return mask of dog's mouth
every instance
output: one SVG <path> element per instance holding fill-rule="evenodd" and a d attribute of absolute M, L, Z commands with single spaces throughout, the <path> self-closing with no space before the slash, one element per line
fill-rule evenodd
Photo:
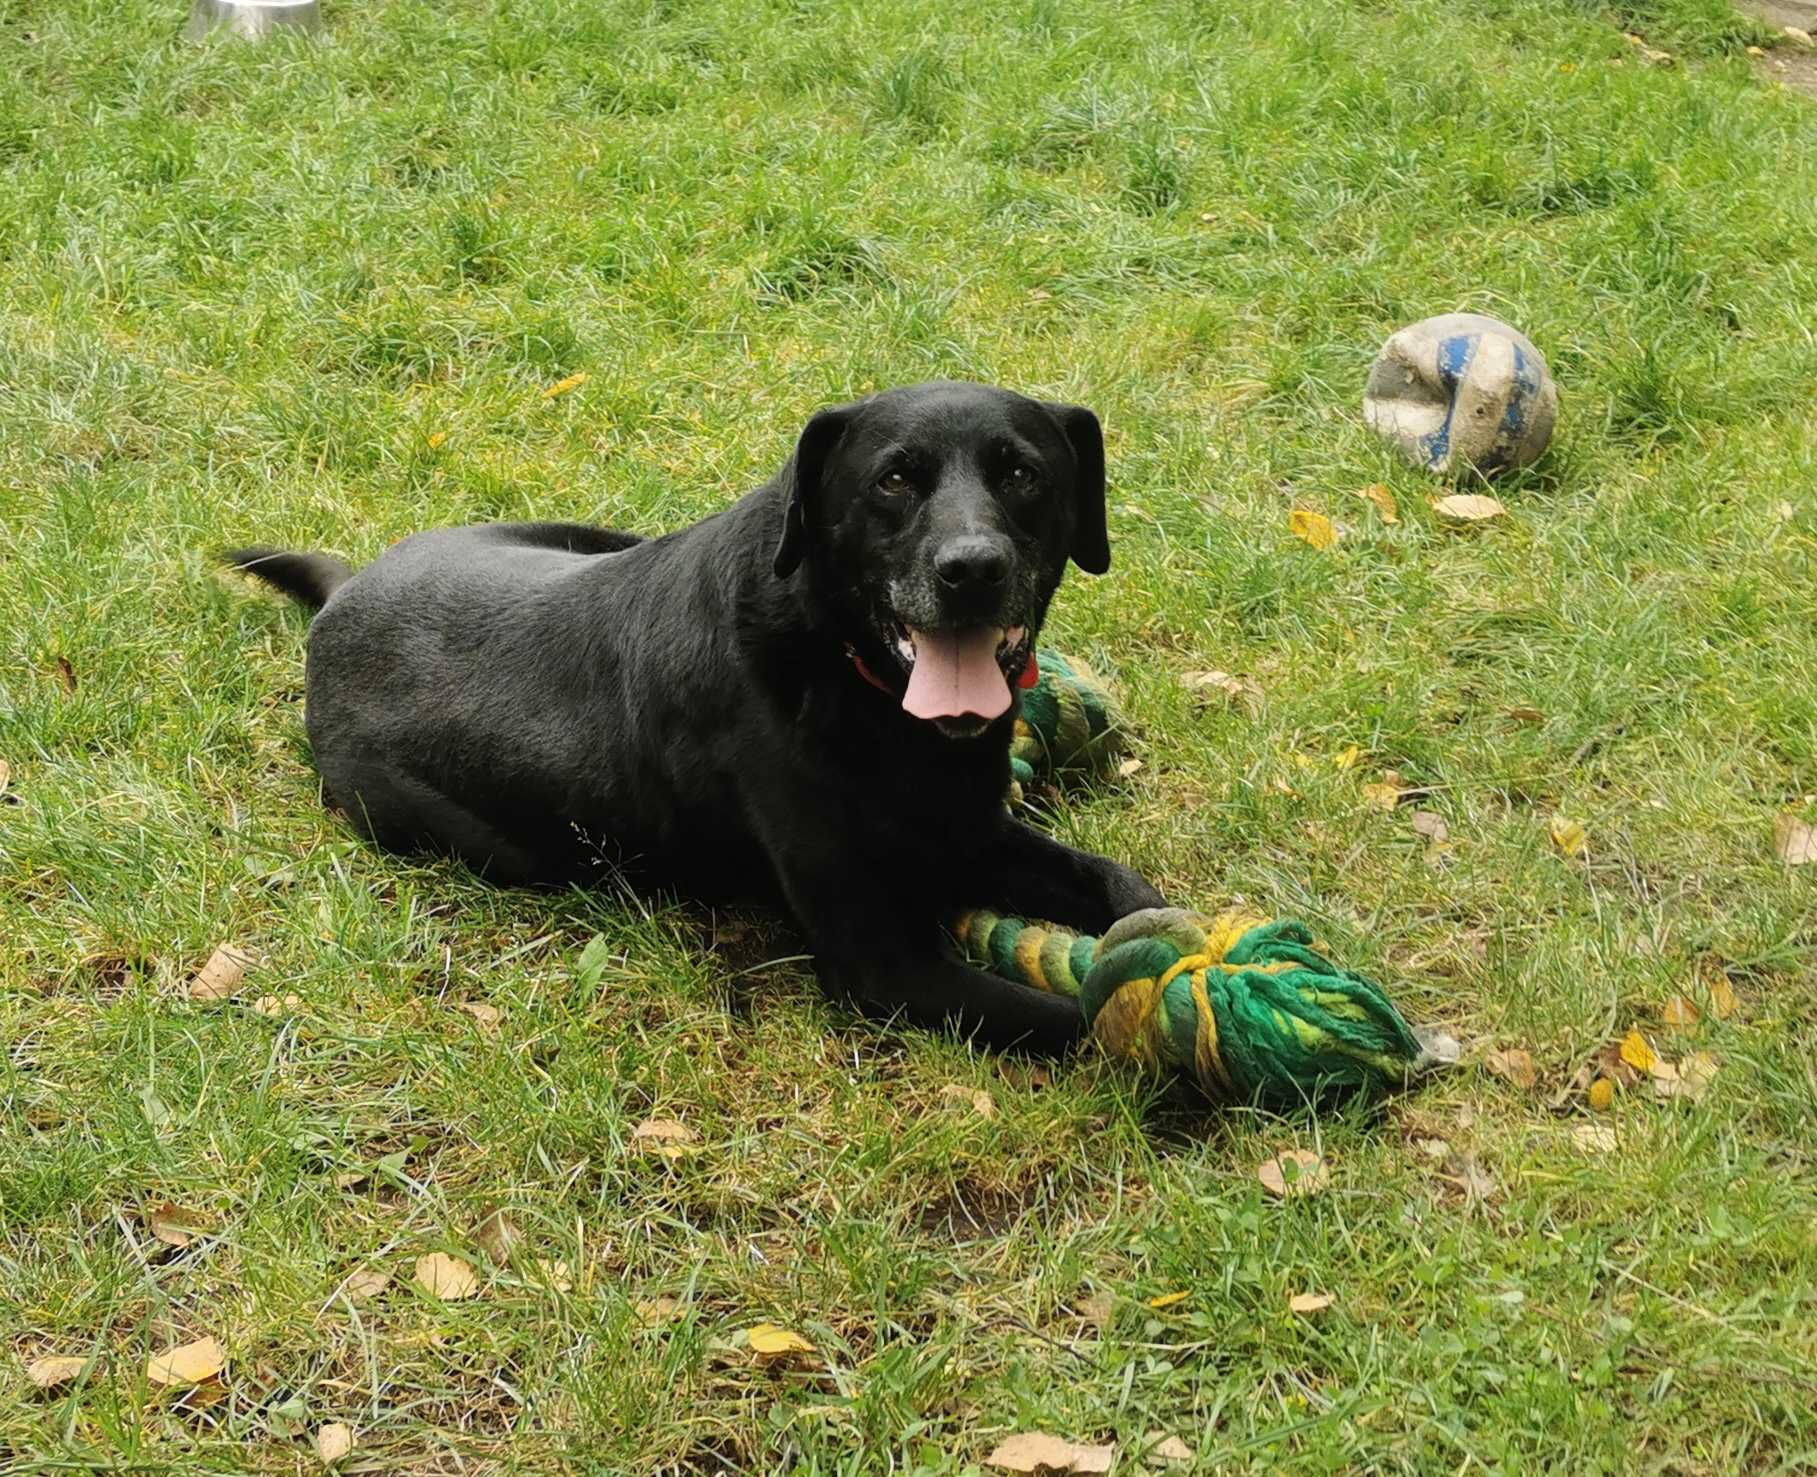
<path fill-rule="evenodd" d="M 1030 658 L 1030 634 L 1026 625 L 932 629 L 892 620 L 888 632 L 890 648 L 909 678 L 901 705 L 910 716 L 934 722 L 946 737 L 975 737 L 1010 708 L 1013 701 L 1012 683 L 1020 680 Z"/>

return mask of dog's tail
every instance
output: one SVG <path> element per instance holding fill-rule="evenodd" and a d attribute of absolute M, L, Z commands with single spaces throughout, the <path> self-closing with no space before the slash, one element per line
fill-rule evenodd
<path fill-rule="evenodd" d="M 291 552 L 265 547 L 255 546 L 228 551 L 223 556 L 226 562 L 262 580 L 301 602 L 313 610 L 319 610 L 336 590 L 353 575 L 351 567 L 325 554 Z"/>

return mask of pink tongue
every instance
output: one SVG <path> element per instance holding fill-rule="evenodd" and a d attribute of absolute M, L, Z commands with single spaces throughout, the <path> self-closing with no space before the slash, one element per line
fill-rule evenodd
<path fill-rule="evenodd" d="M 961 631 L 926 631 L 910 628 L 917 655 L 901 705 L 910 715 L 924 719 L 974 715 L 988 719 L 997 717 L 1009 708 L 1013 697 L 995 655 L 1003 632 L 987 627 Z"/>

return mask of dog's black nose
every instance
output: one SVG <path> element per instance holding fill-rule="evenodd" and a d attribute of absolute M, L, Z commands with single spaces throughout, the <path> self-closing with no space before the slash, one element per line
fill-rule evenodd
<path fill-rule="evenodd" d="M 953 537 L 941 544 L 934 557 L 935 571 L 943 583 L 956 591 L 994 589 L 1002 585 L 1007 577 L 1010 565 L 1010 548 L 1006 539 L 996 535 L 974 533 Z"/>

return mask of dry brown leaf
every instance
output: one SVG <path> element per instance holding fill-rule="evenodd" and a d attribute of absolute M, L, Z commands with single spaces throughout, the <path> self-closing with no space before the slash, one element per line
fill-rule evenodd
<path fill-rule="evenodd" d="M 569 1262 L 564 1259 L 554 1259 L 536 1258 L 535 1265 L 540 1279 L 544 1285 L 557 1292 L 566 1293 L 572 1291 L 572 1272 Z"/>
<path fill-rule="evenodd" d="M 1686 1056 L 1671 1074 L 1656 1074 L 1653 1083 L 1656 1096 L 1663 1100 L 1681 1099 L 1692 1102 L 1700 1101 L 1706 1094 L 1718 1068 L 1717 1060 L 1708 1053 L 1696 1052 Z"/>
<path fill-rule="evenodd" d="M 1074 1304 L 1076 1314 L 1099 1329 L 1108 1328 L 1114 1319 L 1115 1295 L 1107 1290 L 1100 1290 Z"/>
<path fill-rule="evenodd" d="M 0 797 L 4 796 L 10 783 L 11 775 L 10 766 L 6 760 L 0 758 Z"/>
<path fill-rule="evenodd" d="M 190 983 L 188 992 L 191 999 L 204 1002 L 220 1001 L 232 997 L 241 986 L 246 971 L 253 961 L 249 953 L 232 945 L 223 945 L 216 948 Z"/>
<path fill-rule="evenodd" d="M 1662 1022 L 1669 1030 L 1688 1030 L 1697 1024 L 1701 1017 L 1698 1007 L 1684 995 L 1678 994 L 1668 999 L 1661 1011 Z"/>
<path fill-rule="evenodd" d="M 187 1344 L 169 1348 L 149 1360 L 146 1369 L 146 1377 L 151 1383 L 163 1386 L 184 1386 L 197 1384 L 215 1377 L 226 1363 L 225 1351 L 214 1337 L 205 1337 Z"/>
<path fill-rule="evenodd" d="M 1533 1088 L 1537 1081 L 1537 1071 L 1529 1052 L 1520 1048 L 1490 1051 L 1484 1059 L 1486 1069 L 1525 1090 Z"/>
<path fill-rule="evenodd" d="M 1549 840 L 1561 854 L 1572 858 L 1581 857 L 1585 851 L 1587 835 L 1585 827 L 1580 823 L 1556 814 L 1550 818 L 1548 829 Z"/>
<path fill-rule="evenodd" d="M 1372 782 L 1361 785 L 1361 793 L 1368 806 L 1390 812 L 1396 808 L 1402 790 L 1397 783 Z"/>
<path fill-rule="evenodd" d="M 1571 1137 L 1578 1148 L 1586 1152 L 1603 1153 L 1613 1152 L 1618 1145 L 1614 1128 L 1603 1122 L 1585 1122 L 1573 1126 Z"/>
<path fill-rule="evenodd" d="M 185 1248 L 199 1235 L 207 1230 L 195 1213 L 180 1208 L 169 1202 L 164 1202 L 146 1213 L 145 1222 L 152 1235 L 158 1240 L 177 1249 Z"/>
<path fill-rule="evenodd" d="M 1657 1055 L 1650 1044 L 1638 1028 L 1632 1028 L 1620 1042 L 1619 1052 L 1621 1059 L 1637 1072 L 1648 1073 L 1657 1060 Z"/>
<path fill-rule="evenodd" d="M 1317 550 L 1324 551 L 1334 547 L 1339 539 L 1339 533 L 1329 518 L 1319 513 L 1304 509 L 1292 509 L 1289 518 L 1289 530 L 1291 534 Z"/>
<path fill-rule="evenodd" d="M 471 1015 L 485 1034 L 497 1035 L 503 1012 L 489 1003 L 478 1001 L 462 1001 L 457 1004 L 459 1009 Z"/>
<path fill-rule="evenodd" d="M 272 1016 L 295 1012 L 304 1004 L 300 996 L 291 993 L 280 997 L 270 994 L 259 997 L 252 1008 L 261 1015 Z"/>
<path fill-rule="evenodd" d="M 1465 1151 L 1450 1153 L 1441 1167 L 1441 1175 L 1462 1190 L 1466 1204 L 1472 1205 L 1485 1201 L 1495 1192 L 1495 1182 L 1473 1153 Z"/>
<path fill-rule="evenodd" d="M 342 1460 L 352 1451 L 354 1444 L 353 1431 L 346 1425 L 338 1422 L 325 1424 L 316 1431 L 314 1442 L 318 1460 L 326 1467 L 332 1467 Z"/>
<path fill-rule="evenodd" d="M 673 1320 L 681 1306 L 680 1301 L 673 1296 L 662 1295 L 653 1299 L 641 1300 L 634 1305 L 634 1311 L 640 1320 L 649 1326 Z"/>
<path fill-rule="evenodd" d="M 1173 1306 L 1187 1299 L 1190 1295 L 1190 1290 L 1179 1290 L 1147 1299 L 1146 1304 L 1149 1308 L 1158 1310 Z"/>
<path fill-rule="evenodd" d="M 1182 685 L 1190 692 L 1200 694 L 1218 692 L 1233 700 L 1240 700 L 1249 695 L 1251 688 L 1241 679 L 1229 673 L 1217 670 L 1185 672 L 1180 679 Z"/>
<path fill-rule="evenodd" d="M 1335 1300 L 1334 1295 L 1319 1293 L 1300 1293 L 1290 1297 L 1288 1307 L 1291 1312 L 1304 1315 L 1318 1312 L 1332 1305 Z"/>
<path fill-rule="evenodd" d="M 1384 524 L 1392 525 L 1399 524 L 1398 507 L 1390 489 L 1385 484 L 1375 483 L 1361 489 L 1356 495 L 1374 505 L 1377 509 Z"/>
<path fill-rule="evenodd" d="M 1774 853 L 1779 860 L 1789 866 L 1798 866 L 1817 861 L 1817 828 L 1809 824 L 1796 814 L 1784 811 L 1775 820 Z"/>
<path fill-rule="evenodd" d="M 685 1125 L 674 1120 L 650 1119 L 639 1124 L 633 1129 L 632 1140 L 645 1150 L 672 1159 L 699 1152 L 698 1133 Z"/>
<path fill-rule="evenodd" d="M 1413 831 L 1434 843 L 1444 843 L 1449 837 L 1448 826 L 1442 817 L 1435 812 L 1427 810 L 1415 810 L 1410 817 Z"/>
<path fill-rule="evenodd" d="M 1193 1450 L 1177 1435 L 1167 1437 L 1150 1450 L 1147 1459 L 1168 1464 L 1191 1463 L 1195 1458 Z"/>
<path fill-rule="evenodd" d="M 88 1367 L 90 1361 L 87 1357 L 50 1355 L 33 1360 L 27 1367 L 27 1378 L 34 1387 L 40 1390 L 49 1390 L 76 1378 Z"/>
<path fill-rule="evenodd" d="M 1443 1160 L 1451 1151 L 1451 1144 L 1441 1137 L 1422 1137 L 1412 1140 L 1413 1147 L 1429 1158 Z"/>
<path fill-rule="evenodd" d="M 74 694 L 77 689 L 78 683 L 73 666 L 66 657 L 58 656 L 55 660 L 55 666 L 66 693 Z"/>
<path fill-rule="evenodd" d="M 494 1209 L 481 1223 L 475 1233 L 475 1242 L 487 1255 L 495 1265 L 502 1266 L 507 1263 L 520 1239 L 520 1233 L 502 1209 Z"/>
<path fill-rule="evenodd" d="M 420 1257 L 415 1264 L 414 1281 L 425 1291 L 445 1302 L 472 1298 L 479 1290 L 478 1276 L 471 1264 L 460 1258 L 445 1253 L 437 1252 Z"/>
<path fill-rule="evenodd" d="M 1314 1152 L 1298 1148 L 1285 1150 L 1257 1167 L 1257 1176 L 1265 1188 L 1275 1195 L 1286 1198 L 1310 1195 L 1324 1188 L 1329 1176 L 1328 1165 Z"/>
<path fill-rule="evenodd" d="M 1144 763 L 1140 758 L 1129 757 L 1120 762 L 1117 768 L 1117 774 L 1121 777 L 1126 779 L 1132 777 L 1144 768 Z"/>
<path fill-rule="evenodd" d="M 994 1119 L 997 1111 L 994 1100 L 989 1092 L 955 1083 L 942 1086 L 941 1096 L 948 1101 L 968 1104 L 978 1115 L 986 1119 Z"/>
<path fill-rule="evenodd" d="M 1517 706 L 1504 706 L 1501 710 L 1504 715 L 1514 723 L 1536 724 L 1544 722 L 1545 714 L 1535 707 L 1515 705 Z"/>
<path fill-rule="evenodd" d="M 1589 1086 L 1586 1095 L 1589 1106 L 1597 1112 L 1607 1112 L 1612 1107 L 1616 1090 L 1616 1083 L 1608 1076 L 1598 1076 Z"/>
<path fill-rule="evenodd" d="M 1108 1472 L 1115 1454 L 1115 1446 L 1080 1445 L 1046 1433 L 1028 1432 L 1009 1437 L 985 1458 L 987 1464 L 1009 1472 L 1028 1474 L 1087 1474 Z"/>
<path fill-rule="evenodd" d="M 1444 517 L 1459 521 L 1472 522 L 1488 520 L 1505 515 L 1506 508 L 1494 497 L 1478 494 L 1453 494 L 1433 501 L 1432 508 Z"/>
<path fill-rule="evenodd" d="M 384 1291 L 391 1281 L 390 1275 L 373 1268 L 360 1268 L 348 1276 L 341 1286 L 340 1293 L 351 1302 L 358 1303 L 371 1300 Z"/>
<path fill-rule="evenodd" d="M 752 1351 L 763 1358 L 778 1358 L 797 1355 L 813 1355 L 817 1353 L 814 1345 L 800 1334 L 772 1323 L 764 1322 L 753 1326 L 747 1333 L 747 1341 Z"/>

